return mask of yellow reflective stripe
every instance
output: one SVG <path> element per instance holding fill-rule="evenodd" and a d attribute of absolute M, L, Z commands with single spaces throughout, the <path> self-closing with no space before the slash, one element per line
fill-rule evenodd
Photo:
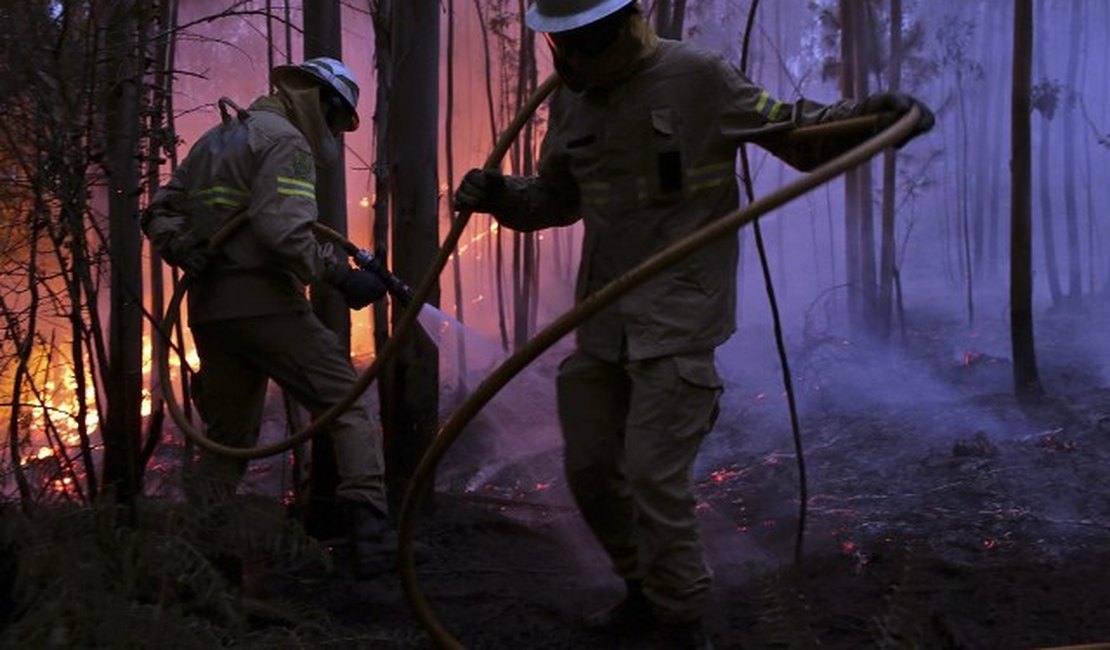
<path fill-rule="evenodd" d="M 223 194 L 227 194 L 244 197 L 249 197 L 249 193 L 243 190 L 227 186 L 218 185 L 200 190 L 196 193 L 200 195 Z"/>
<path fill-rule="evenodd" d="M 581 200 L 583 204 L 590 205 L 604 205 L 609 203 L 608 193 L 611 188 L 611 183 L 600 181 L 583 182 L 579 186 Z"/>
<path fill-rule="evenodd" d="M 690 183 L 689 190 L 693 192 L 720 186 L 735 179 L 735 161 L 729 160 L 692 169 L 688 171 L 687 178 Z"/>
<path fill-rule="evenodd" d="M 731 174 L 734 170 L 735 162 L 730 160 L 695 168 L 691 168 L 688 172 L 689 177 L 708 175 L 719 172 L 727 171 Z"/>
<path fill-rule="evenodd" d="M 783 104 L 779 101 L 773 100 L 768 92 L 764 90 L 761 93 L 754 109 L 769 120 L 774 120 Z"/>
<path fill-rule="evenodd" d="M 294 196 L 306 198 L 312 200 L 316 200 L 315 191 L 315 187 L 313 183 L 299 179 L 278 175 L 277 180 L 278 185 L 276 193 L 287 196 Z"/>
<path fill-rule="evenodd" d="M 295 189 L 291 189 L 279 187 L 277 190 L 278 194 L 289 196 L 296 196 L 306 198 L 312 200 L 316 199 L 314 192 Z"/>
<path fill-rule="evenodd" d="M 315 187 L 314 183 L 280 175 L 276 177 L 279 184 L 285 184 L 314 191 Z"/>
<path fill-rule="evenodd" d="M 217 205 L 222 205 L 234 207 L 245 205 L 245 202 L 217 196 L 203 200 L 204 204 L 212 206 Z"/>
<path fill-rule="evenodd" d="M 732 180 L 729 176 L 716 179 L 708 180 L 700 183 L 692 184 L 689 191 L 694 192 L 720 186 Z"/>
<path fill-rule="evenodd" d="M 767 103 L 770 99 L 770 94 L 765 90 L 760 93 L 759 99 L 755 107 L 755 111 L 762 114 L 765 107 Z"/>

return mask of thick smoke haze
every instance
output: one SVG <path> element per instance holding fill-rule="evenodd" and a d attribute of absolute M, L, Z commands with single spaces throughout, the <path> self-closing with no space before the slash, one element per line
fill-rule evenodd
<path fill-rule="evenodd" d="M 995 2 L 910 2 L 904 6 L 905 61 L 902 86 L 935 110 L 937 127 L 900 150 L 897 201 L 897 257 L 905 321 L 895 317 L 895 331 L 913 331 L 948 322 L 951 339 L 940 343 L 952 367 L 961 367 L 966 357 L 999 360 L 998 390 L 1004 390 L 1008 367 L 1009 117 L 1012 45 L 1010 4 Z M 1066 283 L 1069 260 L 1064 222 L 1067 193 L 1075 195 L 1082 240 L 1077 251 L 1082 293 L 1105 294 L 1108 270 L 1105 246 L 1110 188 L 1098 179 L 1110 153 L 1104 142 L 1110 127 L 1110 85 L 1098 62 L 1110 59 L 1110 4 L 1092 2 L 1039 2 L 1034 82 L 1041 92 L 1034 117 L 1034 303 L 1040 311 L 1052 307 L 1043 224 L 1045 208 L 1050 210 L 1056 267 Z M 853 405 L 956 400 L 949 371 L 902 352 L 876 352 L 873 343 L 850 333 L 846 305 L 853 288 L 845 285 L 844 185 L 839 179 L 763 219 L 761 225 L 803 410 L 836 400 Z M 840 98 L 835 62 L 839 49 L 835 2 L 765 2 L 756 17 L 748 74 L 784 102 L 804 97 L 829 103 Z M 191 26 L 196 38 L 181 43 L 179 67 L 204 77 L 182 76 L 178 83 L 179 127 L 186 146 L 215 119 L 213 99 L 224 94 L 243 104 L 266 90 L 265 23 L 257 16 L 241 16 Z M 512 63 L 519 26 L 511 12 L 499 29 L 482 34 L 473 3 L 455 3 L 454 169 L 439 171 L 443 193 L 470 168 L 481 164 L 491 145 L 483 45 L 488 41 L 492 54 L 490 88 L 497 97 L 507 82 L 502 63 Z M 782 407 L 782 390 L 762 275 L 750 227 L 739 234 L 743 244 L 737 334 L 718 354 L 729 384 L 722 424 L 741 420 L 755 395 L 766 395 L 764 403 Z M 352 240 L 369 246 L 374 87 L 372 24 L 365 8 L 351 4 L 344 9 L 344 56 L 362 82 L 362 127 L 347 137 L 348 218 Z M 471 336 L 498 340 L 491 221 L 476 215 L 460 250 L 463 296 L 453 296 L 450 266 L 441 281 L 443 310 L 452 315 L 461 301 Z M 579 231 L 574 227 L 541 235 L 539 326 L 569 307 Z M 747 10 L 745 2 L 696 2 L 688 10 L 685 38 L 738 63 Z M 1110 380 L 1105 347 L 1094 326 L 1069 338 L 1069 344 L 1086 352 L 1060 351 L 1059 357 L 1081 359 L 1092 381 Z M 750 149 L 757 197 L 799 175 L 757 148 Z M 181 22 L 218 12 L 225 2 L 183 2 Z M 355 320 L 356 352 L 369 353 L 370 324 L 361 314 Z M 885 44 L 868 79 L 873 93 L 885 88 Z M 885 7 L 874 8 L 881 43 L 889 32 Z M 872 162 L 876 212 L 881 198 L 881 163 Z M 283 27 L 275 20 L 276 61 L 285 60 Z M 443 354 L 445 382 L 452 383 L 456 354 Z M 539 43 L 540 78 L 550 69 L 550 56 Z M 1075 172 L 1065 178 L 1065 149 L 1074 158 Z M 1077 33 L 1068 18 L 1073 11 L 1083 15 Z M 499 129 L 509 117 L 499 105 L 495 107 Z M 299 59 L 299 34 L 293 29 L 293 59 Z M 299 24 L 302 8 L 295 3 L 289 15 Z M 441 81 L 441 113 L 445 106 L 446 80 Z"/>

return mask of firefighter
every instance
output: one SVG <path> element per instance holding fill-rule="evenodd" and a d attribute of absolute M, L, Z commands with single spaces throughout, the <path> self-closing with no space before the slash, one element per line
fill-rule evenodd
<path fill-rule="evenodd" d="M 323 57 L 273 68 L 270 79 L 276 93 L 258 98 L 246 109 L 225 110 L 228 100 L 221 100 L 224 122 L 203 134 L 143 215 L 143 229 L 162 258 L 193 276 L 188 303 L 189 323 L 201 362 L 194 389 L 195 400 L 212 439 L 229 446 L 253 447 L 259 435 L 268 377 L 274 380 L 317 416 L 349 394 L 357 378 L 343 344 L 314 314 L 305 294 L 306 285 L 330 284 L 338 289 L 350 309 L 361 309 L 384 296 L 387 288 L 374 272 L 352 269 L 330 244 L 317 241 L 311 226 L 317 218 L 316 171 L 337 162 L 342 132 L 357 129 L 359 88 L 351 72 L 339 60 Z M 361 398 L 336 420 L 330 431 L 338 469 L 337 504 L 350 538 L 353 570 L 361 578 L 392 568 L 395 539 L 387 522 L 381 432 Z M 203 451 L 185 483 L 192 504 L 218 504 L 233 494 L 246 469 L 246 462 Z M 233 217 L 244 212 L 247 220 L 214 255 L 208 251 L 208 239 Z"/>
<path fill-rule="evenodd" d="M 906 95 L 886 94 L 826 105 L 803 99 L 795 103 L 779 102 L 720 57 L 684 43 L 657 38 L 636 3 L 629 0 L 536 0 L 526 14 L 527 25 L 545 36 L 562 83 L 551 98 L 549 124 L 535 177 L 508 176 L 489 170 L 469 170 L 455 192 L 457 209 L 490 213 L 507 228 L 526 232 L 584 221 L 584 240 L 575 296 L 578 302 L 668 245 L 738 207 L 735 157 L 740 143 L 758 138 L 771 153 L 798 169 L 811 169 L 863 140 L 869 133 L 845 141 L 815 141 L 792 147 L 765 137 L 768 132 L 874 113 L 903 114 L 919 102 Z M 722 388 L 713 353 L 735 330 L 738 242 L 735 236 L 704 248 L 629 293 L 578 327 L 575 351 L 561 363 L 557 379 L 558 409 L 565 445 L 565 473 L 578 507 L 628 589 L 614 608 L 586 617 L 589 627 L 626 636 L 650 633 L 666 647 L 710 647 L 701 621 L 711 582 L 697 526 L 690 474 L 701 442 L 714 425 Z M 933 116 L 924 107 L 917 133 L 931 129 Z"/>

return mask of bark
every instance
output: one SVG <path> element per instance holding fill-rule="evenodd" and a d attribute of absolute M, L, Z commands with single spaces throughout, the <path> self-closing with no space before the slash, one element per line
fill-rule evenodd
<path fill-rule="evenodd" d="M 513 235 L 513 346 L 517 349 L 525 345 L 532 332 L 533 324 L 533 304 L 537 297 L 536 233 L 518 233 Z M 522 0 L 519 5 L 521 20 L 520 46 L 517 72 L 516 107 L 523 105 L 535 89 L 537 82 L 535 51 L 535 33 L 525 27 L 523 18 L 525 5 Z M 534 163 L 535 121 L 530 121 L 524 128 L 519 142 L 513 148 L 514 172 L 528 177 L 534 173 Z"/>
<path fill-rule="evenodd" d="M 438 76 L 440 17 L 436 0 L 411 0 L 393 5 L 392 26 L 393 91 L 390 106 L 389 158 L 391 165 L 393 212 L 393 259 L 397 275 L 406 278 L 420 278 L 433 263 L 438 249 L 438 186 L 437 182 Z M 438 357 L 436 348 L 420 328 L 406 335 L 406 342 L 387 374 L 392 383 L 390 420 L 385 422 L 387 477 L 391 503 L 397 507 L 419 461 L 433 438 L 437 424 L 438 402 Z M 439 305 L 438 287 L 429 299 L 432 305 Z"/>
<path fill-rule="evenodd" d="M 873 181 L 872 167 L 869 161 L 858 168 L 856 191 L 858 195 L 859 216 L 860 220 L 859 239 L 860 286 L 863 300 L 860 318 L 867 329 L 874 331 L 877 295 L 874 204 L 872 199 Z M 871 35 L 874 18 L 868 5 L 856 2 L 854 6 L 855 16 L 854 80 L 855 84 L 854 97 L 862 99 L 870 93 L 868 76 L 872 47 Z"/>
<path fill-rule="evenodd" d="M 455 180 L 454 175 L 454 95 L 455 73 L 454 69 L 455 21 L 454 0 L 447 0 L 447 11 L 446 96 L 444 138 L 445 149 L 446 197 L 448 215 L 453 214 Z M 465 338 L 463 329 L 464 317 L 463 283 L 460 252 L 457 247 L 452 259 L 455 306 L 455 317 L 460 326 L 456 328 L 456 371 L 459 390 L 465 392 L 464 382 L 467 375 Z"/>
<path fill-rule="evenodd" d="M 1043 395 L 1036 362 L 1032 305 L 1032 285 L 1031 164 L 1031 78 L 1033 42 L 1032 0 L 1015 0 L 1013 85 L 1011 118 L 1012 122 L 1011 235 L 1011 330 L 1015 392 L 1019 399 L 1027 402 Z"/>
<path fill-rule="evenodd" d="M 334 445 L 330 436 L 320 435 L 313 438 L 311 450 L 312 471 L 309 480 L 309 499 L 305 516 L 306 529 L 316 536 L 329 536 L 339 525 L 335 501 L 335 490 L 339 481 Z M 314 11 L 304 12 L 304 59 L 326 56 L 342 60 L 340 0 L 322 0 L 314 4 Z M 345 153 L 341 141 L 338 159 L 328 168 L 317 170 L 316 195 L 320 222 L 345 236 L 347 232 L 345 173 Z M 317 283 L 312 287 L 311 296 L 313 309 L 318 318 L 335 333 L 348 355 L 350 348 L 350 315 L 342 296 L 335 288 L 325 283 Z M 342 258 L 342 253 L 337 251 L 336 255 Z"/>
<path fill-rule="evenodd" d="M 1060 306 L 1063 301 L 1063 290 L 1061 284 L 1058 264 L 1052 201 L 1050 172 L 1052 171 L 1050 144 L 1052 137 L 1050 116 L 1042 113 L 1038 153 L 1039 191 L 1041 212 L 1040 217 L 1045 255 L 1045 270 L 1053 306 Z M 1045 54 L 1048 40 L 1044 38 L 1044 0 L 1039 0 L 1037 4 L 1037 26 L 1041 41 L 1036 50 L 1039 72 L 1043 79 L 1047 79 L 1048 73 Z"/>
<path fill-rule="evenodd" d="M 862 172 L 857 168 L 845 174 L 844 179 L 846 281 L 849 287 L 848 296 L 849 317 L 855 325 L 863 324 L 862 314 L 866 302 L 861 299 L 865 295 L 861 245 L 863 229 Z M 839 8 L 841 25 L 841 53 L 840 80 L 841 94 L 846 97 L 860 97 L 857 93 L 862 84 L 857 78 L 861 74 L 858 66 L 860 40 L 857 35 L 859 28 L 858 4 L 852 0 L 840 0 Z"/>
<path fill-rule="evenodd" d="M 1074 306 L 1081 298 L 1082 292 L 1081 254 L 1080 250 L 1078 192 L 1076 177 L 1077 154 L 1076 147 L 1078 140 L 1077 127 L 1081 121 L 1076 113 L 1074 97 L 1077 92 L 1078 68 L 1083 32 L 1083 16 L 1082 3 L 1073 3 L 1067 7 L 1071 15 L 1069 30 L 1070 39 L 1064 84 L 1064 92 L 1068 97 L 1064 102 L 1065 110 L 1063 122 L 1064 139 L 1063 144 L 1065 218 L 1068 258 L 1068 302 Z"/>
<path fill-rule="evenodd" d="M 880 283 L 877 308 L 879 334 L 885 339 L 889 338 L 891 325 L 895 256 L 895 205 L 897 186 L 897 152 L 888 150 L 884 155 L 883 164 L 882 217 L 879 279 Z M 888 92 L 899 92 L 901 84 L 902 46 L 902 0 L 890 0 L 890 43 Z"/>
<path fill-rule="evenodd" d="M 686 6 L 686 0 L 659 0 L 655 7 L 655 30 L 660 37 L 677 40 L 681 40 L 684 28 L 684 22 Z"/>
<path fill-rule="evenodd" d="M 373 137 L 375 149 L 374 176 L 373 235 L 374 254 L 381 260 L 389 260 L 391 165 L 389 161 L 389 118 L 393 68 L 392 53 L 392 0 L 371 0 L 370 6 L 375 37 L 374 60 L 377 82 L 375 93 L 375 111 L 373 117 Z M 383 300 L 373 304 L 375 350 L 379 353 L 387 344 L 389 336 L 389 301 Z M 392 408 L 392 382 L 385 377 L 377 382 L 382 422 L 391 422 L 394 418 Z M 383 369 L 383 375 L 388 375 L 388 369 Z"/>
<path fill-rule="evenodd" d="M 106 383 L 107 409 L 103 431 L 105 448 L 104 465 L 104 482 L 120 503 L 131 504 L 140 491 L 140 468 L 142 377 L 141 237 L 138 198 L 139 90 L 141 75 L 136 36 L 139 30 L 134 0 L 115 0 L 111 5 L 105 32 L 109 76 L 106 100 L 106 173 L 108 177 L 109 240 L 111 264 L 109 343 L 109 363 Z"/>

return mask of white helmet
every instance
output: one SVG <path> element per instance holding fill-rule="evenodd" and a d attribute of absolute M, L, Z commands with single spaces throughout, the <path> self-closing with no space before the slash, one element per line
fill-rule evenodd
<path fill-rule="evenodd" d="M 535 0 L 526 13 L 526 25 L 536 32 L 556 33 L 576 29 L 604 18 L 633 3 L 636 0 Z"/>
<path fill-rule="evenodd" d="M 270 79 L 275 86 L 281 79 L 293 75 L 307 75 L 326 86 L 336 91 L 350 112 L 352 120 L 345 130 L 354 131 L 359 125 L 357 106 L 359 94 L 359 87 L 351 71 L 339 60 L 328 57 L 315 57 L 297 65 L 283 65 L 275 67 L 271 72 Z"/>

